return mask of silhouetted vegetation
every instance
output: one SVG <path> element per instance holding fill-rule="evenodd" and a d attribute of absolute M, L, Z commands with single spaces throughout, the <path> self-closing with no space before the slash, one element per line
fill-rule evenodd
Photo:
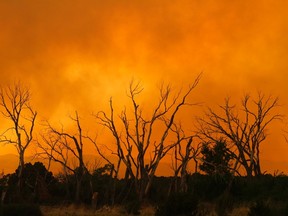
<path fill-rule="evenodd" d="M 24 185 L 23 172 L 25 161 L 24 162 L 25 154 L 27 149 L 31 144 L 33 140 L 34 130 L 37 113 L 30 105 L 31 93 L 29 89 L 18 82 L 11 86 L 7 86 L 6 88 L 0 88 L 0 109 L 1 113 L 5 118 L 9 120 L 9 124 L 8 129 L 1 133 L 0 138 L 0 143 L 12 145 L 16 148 L 19 158 L 19 165 L 17 175 L 18 175 L 17 190 L 16 192 L 19 199 L 22 198 L 23 188 Z"/>
<path fill-rule="evenodd" d="M 205 175 L 197 173 L 188 176 L 187 180 L 188 190 L 184 193 L 171 193 L 170 196 L 167 192 L 174 177 L 155 177 L 151 190 L 145 201 L 155 206 L 156 211 L 156 215 L 195 215 L 198 209 L 198 203 L 210 203 L 214 205 L 214 210 L 219 215 L 226 215 L 235 207 L 245 204 L 249 209 L 250 215 L 263 215 L 262 212 L 266 215 L 282 215 L 287 212 L 288 192 L 288 176 L 280 175 L 282 176 L 263 175 L 256 177 L 248 177 L 220 175 Z M 63 181 L 61 175 L 55 177 L 51 172 L 47 171 L 42 163 L 37 162 L 33 164 L 27 163 L 24 167 L 23 178 L 25 183 L 23 188 L 25 201 L 18 199 L 14 191 L 18 189 L 15 186 L 18 180 L 17 170 L 12 174 L 3 176 L 0 182 L 1 186 L 0 188 L 1 192 L 7 190 L 1 212 L 8 210 L 12 204 L 19 203 L 20 208 L 29 213 L 31 203 L 33 211 L 38 208 L 33 204 L 68 204 L 74 202 L 72 195 L 69 200 L 69 195 L 76 193 L 74 174 L 68 175 L 68 180 Z M 97 208 L 106 205 L 112 205 L 111 200 L 111 188 L 109 187 L 115 180 L 110 174 L 110 169 L 108 165 L 96 169 L 91 176 L 87 176 L 87 180 L 83 179 L 83 183 L 88 182 L 82 186 L 81 202 L 89 206 L 91 202 L 91 191 L 90 184 L 93 184 L 93 190 L 99 192 Z M 127 181 L 124 179 L 116 179 L 115 203 L 113 204 L 122 205 L 125 212 L 136 215 L 140 213 L 142 203 L 139 199 L 132 182 Z M 39 185 L 41 181 L 41 188 Z"/>
<path fill-rule="evenodd" d="M 159 100 L 152 109 L 144 113 L 142 104 L 137 100 L 143 89 L 139 83 L 131 82 L 128 91 L 130 108 L 125 107 L 120 113 L 115 113 L 112 98 L 108 111 L 100 111 L 95 116 L 98 124 L 110 132 L 111 144 L 99 144 L 96 138 L 92 139 L 82 128 L 81 119 L 76 111 L 74 116 L 69 116 L 75 128 L 53 126 L 46 120 L 46 129 L 37 140 L 37 156 L 48 161 L 48 169 L 40 161 L 33 164 L 24 162 L 24 152 L 33 140 L 33 131 L 37 113 L 29 106 L 30 92 L 17 85 L 0 92 L 0 106 L 2 114 L 15 124 L 0 135 L 0 143 L 14 144 L 19 153 L 19 166 L 13 174 L 2 175 L 0 179 L 1 205 L 1 215 L 42 215 L 38 205 L 67 205 L 71 204 L 84 205 L 94 210 L 107 206 L 120 205 L 126 214 L 139 215 L 144 204 L 154 205 L 156 216 L 183 215 L 204 215 L 212 211 L 220 216 L 229 215 L 233 209 L 242 205 L 246 206 L 249 216 L 288 215 L 288 176 L 283 175 L 275 176 L 263 174 L 260 161 L 260 148 L 267 135 L 266 130 L 272 121 L 281 119 L 282 115 L 272 113 L 278 105 L 278 98 L 268 97 L 260 93 L 253 101 L 249 95 L 242 97 L 240 110 L 227 99 L 218 113 L 209 107 L 204 118 L 199 118 L 197 131 L 185 130 L 178 118 L 180 110 L 187 106 L 196 105 L 189 98 L 201 79 L 199 75 L 187 89 L 173 94 L 171 86 L 162 85 L 159 89 Z M 94 146 L 98 155 L 106 164 L 91 169 L 86 162 L 84 153 L 88 144 Z M 172 159 L 171 167 L 175 174 L 171 177 L 156 177 L 156 172 L 162 159 L 169 155 Z M 49 171 L 51 161 L 60 164 L 64 170 L 56 175 Z M 191 160 L 195 163 L 195 173 L 190 173 Z M 120 167 L 125 168 L 125 174 L 121 179 L 119 173 Z M 113 160 L 107 156 L 107 152 L 115 156 Z M 15 132 L 12 137 L 7 131 Z M 211 206 L 203 211 L 204 205 Z"/>
<path fill-rule="evenodd" d="M 232 103 L 230 98 L 226 98 L 224 105 L 220 105 L 218 110 L 216 109 L 208 108 L 204 118 L 199 118 L 199 125 L 198 127 L 200 136 L 207 142 L 218 142 L 220 137 L 225 140 L 225 141 L 229 147 L 227 150 L 231 158 L 233 158 L 234 164 L 233 172 L 238 172 L 241 166 L 245 171 L 247 176 L 258 176 L 262 175 L 260 159 L 260 147 L 267 136 L 267 129 L 271 122 L 281 119 L 283 116 L 277 113 L 272 112 L 279 106 L 277 97 L 275 98 L 271 96 L 266 96 L 260 92 L 257 97 L 253 99 L 249 94 L 243 96 L 239 107 Z"/>
<path fill-rule="evenodd" d="M 258 201 L 252 205 L 249 210 L 248 216 L 271 216 L 273 215 L 271 210 L 269 206 L 267 204 L 262 201 Z"/>
<path fill-rule="evenodd" d="M 198 200 L 189 193 L 175 193 L 168 197 L 168 199 L 163 203 L 162 203 L 158 206 L 157 207 L 156 212 L 156 216 L 175 216 L 179 215 L 196 216 L 197 212 L 198 204 Z"/>
<path fill-rule="evenodd" d="M 4 205 L 0 206 L 0 216 L 41 216 L 43 215 L 38 205 L 32 204 L 6 204 L 8 205 Z"/>
<path fill-rule="evenodd" d="M 209 175 L 217 175 L 222 176 L 229 175 L 230 173 L 231 160 L 232 158 L 230 154 L 229 153 L 226 142 L 223 140 L 218 140 L 220 141 L 216 141 L 215 145 L 211 147 L 209 147 L 208 143 L 204 144 L 201 150 L 202 158 L 203 158 L 203 162 L 199 167 L 202 171 Z"/>
<path fill-rule="evenodd" d="M 48 171 L 42 163 L 37 162 L 32 165 L 31 163 L 25 163 L 22 173 L 23 172 L 22 176 L 24 184 L 23 185 L 21 199 L 17 192 L 18 188 L 17 187 L 17 182 L 19 181 L 19 177 L 18 172 L 19 172 L 19 168 L 12 174 L 7 175 L 2 178 L 2 182 L 3 188 L 5 187 L 7 191 L 4 202 L 10 203 L 19 202 L 26 202 L 37 203 L 48 202 L 52 199 L 53 195 L 56 195 L 56 185 L 58 180 L 54 177 L 52 173 Z"/>

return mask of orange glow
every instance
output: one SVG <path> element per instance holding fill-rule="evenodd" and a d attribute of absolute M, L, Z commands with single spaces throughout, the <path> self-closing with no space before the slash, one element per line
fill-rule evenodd
<path fill-rule="evenodd" d="M 119 1 L 115 0 L 101 1 L 89 0 L 35 1 L 8 1 L 0 0 L 0 84 L 4 85 L 19 79 L 31 86 L 33 107 L 38 111 L 39 129 L 42 118 L 69 125 L 67 117 L 76 110 L 87 122 L 85 127 L 89 129 L 89 133 L 93 133 L 94 120 L 89 114 L 107 108 L 110 96 L 114 98 L 117 109 L 121 110 L 127 101 L 125 92 L 131 79 L 141 80 L 144 87 L 143 100 L 146 107 L 155 91 L 155 87 L 162 81 L 169 83 L 176 87 L 184 86 L 193 81 L 197 74 L 204 72 L 199 85 L 190 98 L 196 102 L 203 102 L 211 107 L 222 103 L 227 94 L 236 100 L 246 92 L 254 93 L 260 90 L 267 94 L 278 95 L 283 106 L 279 109 L 284 115 L 287 111 L 288 71 L 288 12 L 287 14 L 288 2 L 283 0 L 229 1 L 219 1 L 179 0 L 175 1 L 155 0 L 136 1 L 132 0 Z M 285 122 L 274 124 L 262 149 L 263 169 L 272 172 L 278 169 L 288 172 L 288 145 L 282 137 Z M 2 146 L 0 150 L 0 155 L 16 152 L 12 147 Z M 185 115 L 192 121 L 194 114 L 200 114 L 200 107 Z M 30 153 L 34 153 L 32 147 Z M 0 169 L 6 169 L 0 165 Z"/>

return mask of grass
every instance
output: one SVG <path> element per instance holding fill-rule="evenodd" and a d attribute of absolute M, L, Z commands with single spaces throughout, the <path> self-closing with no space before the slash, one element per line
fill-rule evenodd
<path fill-rule="evenodd" d="M 217 209 L 216 208 L 215 204 L 203 202 L 201 203 L 200 203 L 198 207 L 198 211 L 199 215 L 208 216 L 218 216 L 215 209 Z M 239 206 L 235 207 L 229 212 L 227 216 L 247 216 L 248 214 L 249 209 L 248 206 L 246 206 L 242 205 L 244 206 Z"/>
<path fill-rule="evenodd" d="M 234 208 L 230 214 L 227 215 L 231 216 L 247 216 L 249 211 L 249 208 L 244 206 L 240 207 Z"/>
<path fill-rule="evenodd" d="M 114 207 L 112 208 L 104 206 L 103 208 L 96 210 L 91 210 L 93 209 L 86 207 L 88 206 L 80 206 L 70 205 L 68 206 L 41 206 L 41 212 L 42 210 L 44 216 L 99 216 L 122 216 L 128 215 L 125 211 L 123 207 L 119 206 Z M 247 216 L 248 214 L 248 208 L 244 206 L 235 208 L 227 215 L 230 216 Z M 204 204 L 200 207 L 206 207 L 207 212 L 203 211 L 201 213 L 206 216 L 217 216 L 213 208 L 214 207 L 209 204 Z M 152 206 L 145 206 L 147 207 L 141 209 L 141 216 L 154 216 L 155 210 Z"/>
<path fill-rule="evenodd" d="M 105 206 L 100 209 L 96 210 L 93 210 L 93 209 L 86 206 L 82 206 L 70 205 L 68 206 L 41 206 L 41 210 L 44 216 L 96 216 L 115 216 L 128 215 L 125 211 L 123 207 L 119 206 L 116 206 L 112 208 Z M 140 215 L 143 216 L 154 216 L 154 209 L 152 206 L 148 206 L 140 210 Z"/>
<path fill-rule="evenodd" d="M 123 206 L 116 206 L 112 208 L 107 206 L 105 206 L 100 209 L 94 210 L 87 206 L 65 205 L 67 206 L 41 206 L 41 210 L 44 216 L 101 216 L 123 216 L 128 215 Z M 217 213 L 215 211 L 215 205 L 210 203 L 199 203 L 199 211 L 200 215 L 211 216 L 217 216 Z M 228 214 L 227 216 L 248 216 L 249 209 L 248 204 L 244 205 L 235 206 Z M 140 209 L 140 216 L 154 216 L 155 212 L 155 207 L 147 205 Z"/>

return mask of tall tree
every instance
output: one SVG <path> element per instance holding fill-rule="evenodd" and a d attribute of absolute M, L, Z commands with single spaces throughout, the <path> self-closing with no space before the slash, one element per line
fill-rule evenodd
<path fill-rule="evenodd" d="M 74 121 L 76 125 L 76 132 L 70 132 L 66 131 L 62 128 L 58 129 L 47 123 L 47 130 L 46 134 L 42 134 L 42 141 L 38 141 L 38 147 L 42 150 L 37 154 L 41 155 L 45 155 L 48 160 L 52 160 L 59 163 L 63 166 L 65 177 L 69 173 L 73 173 L 76 178 L 75 202 L 81 202 L 82 183 L 84 177 L 88 172 L 84 162 L 83 150 L 84 150 L 84 140 L 85 138 L 83 134 L 79 116 L 77 112 L 75 112 L 75 117 L 70 117 L 72 121 Z M 69 162 L 69 156 L 70 156 L 77 160 L 78 164 L 76 166 L 71 163 L 71 158 Z"/>
<path fill-rule="evenodd" d="M 188 176 L 188 170 L 187 172 L 189 162 L 193 159 L 195 163 L 195 172 L 197 172 L 198 161 L 198 157 L 200 153 L 200 151 L 201 143 L 194 141 L 197 139 L 197 135 L 189 136 L 185 136 L 184 134 L 184 130 L 180 127 L 176 125 L 174 131 L 179 141 L 174 147 L 174 151 L 172 153 L 172 168 L 174 172 L 174 177 L 169 191 L 169 195 L 173 187 L 175 192 L 178 192 L 178 178 L 180 173 L 180 186 L 179 191 L 182 192 L 187 192 L 188 188 L 187 178 Z M 187 137 L 186 139 L 182 139 L 181 137 Z"/>
<path fill-rule="evenodd" d="M 33 110 L 30 104 L 31 94 L 29 88 L 25 87 L 19 82 L 12 86 L 8 86 L 0 89 L 0 103 L 1 111 L 4 117 L 8 119 L 10 126 L 1 134 L 0 138 L 0 142 L 6 144 L 10 144 L 14 145 L 17 150 L 19 157 L 18 187 L 20 194 L 23 186 L 23 170 L 25 162 L 25 154 L 26 150 L 30 145 L 33 139 L 33 134 L 37 112 Z"/>
<path fill-rule="evenodd" d="M 231 153 L 234 153 L 233 158 L 235 162 L 234 167 L 236 172 L 238 166 L 242 166 L 246 172 L 246 176 L 261 175 L 260 156 L 260 144 L 266 139 L 268 126 L 275 120 L 283 118 L 280 114 L 274 112 L 278 105 L 278 99 L 271 96 L 266 96 L 259 92 L 257 98 L 253 100 L 249 95 L 245 95 L 242 99 L 240 108 L 237 109 L 236 105 L 231 105 L 230 99 L 226 97 L 224 106 L 219 106 L 220 110 L 218 113 L 213 108 L 208 108 L 208 110 L 203 118 L 199 119 L 199 129 L 204 138 L 208 142 L 216 142 L 221 138 L 225 138 Z"/>
<path fill-rule="evenodd" d="M 161 160 L 176 144 L 187 138 L 188 137 L 176 137 L 172 130 L 175 124 L 175 118 L 183 106 L 191 105 L 193 104 L 187 102 L 188 97 L 197 85 L 200 79 L 199 75 L 185 92 L 179 91 L 174 97 L 171 92 L 171 86 L 166 86 L 162 85 L 159 90 L 160 95 L 158 102 L 152 111 L 150 116 L 146 117 L 137 99 L 143 90 L 139 83 L 131 82 L 129 87 L 128 96 L 131 103 L 132 111 L 128 113 L 126 108 L 120 113 L 120 122 L 122 122 L 123 130 L 117 127 L 112 100 L 110 100 L 110 114 L 102 111 L 97 114 L 97 118 L 100 124 L 109 129 L 115 139 L 115 152 L 126 167 L 126 177 L 129 177 L 134 180 L 135 186 L 140 200 L 144 197 L 148 195 L 152 184 L 155 173 Z M 150 158 L 149 163 L 145 160 Z"/>

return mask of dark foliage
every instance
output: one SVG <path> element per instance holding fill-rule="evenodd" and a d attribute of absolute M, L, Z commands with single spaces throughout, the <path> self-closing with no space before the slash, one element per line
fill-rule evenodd
<path fill-rule="evenodd" d="M 234 179 L 234 183 L 232 188 L 232 192 L 234 196 L 240 201 L 250 201 L 261 200 L 269 198 L 275 201 L 284 201 L 284 200 L 288 201 L 288 176 L 280 176 L 274 177 L 270 175 L 263 175 L 261 176 L 251 178 L 247 177 L 237 177 Z"/>
<path fill-rule="evenodd" d="M 92 192 L 92 187 L 91 183 L 92 177 L 88 171 L 81 174 L 81 182 L 80 199 L 79 201 L 82 203 L 89 204 L 91 204 L 91 198 L 93 193 Z M 77 171 L 76 174 L 72 176 L 74 181 L 74 182 L 78 181 L 76 179 Z M 76 187 L 74 190 L 73 194 L 77 193 L 76 192 Z M 75 187 L 76 183 L 75 183 L 72 185 Z"/>
<path fill-rule="evenodd" d="M 219 216 L 224 216 L 228 215 L 229 211 L 231 211 L 233 208 L 234 202 L 234 198 L 228 193 L 224 193 L 217 199 L 216 204 L 216 211 L 218 215 Z"/>
<path fill-rule="evenodd" d="M 203 155 L 203 161 L 204 161 L 199 167 L 202 171 L 209 175 L 216 175 L 220 176 L 229 175 L 230 173 L 230 164 L 231 156 L 227 147 L 225 140 L 220 140 L 217 142 L 211 147 L 207 144 L 202 146 L 201 154 Z"/>
<path fill-rule="evenodd" d="M 105 165 L 93 171 L 92 177 L 93 191 L 98 192 L 99 200 L 98 204 L 101 205 L 107 204 L 111 204 L 111 199 L 112 193 L 111 188 L 112 190 L 112 185 L 114 182 L 114 180 L 111 175 L 111 166 L 108 164 Z M 116 185 L 118 182 L 117 180 Z"/>
<path fill-rule="evenodd" d="M 263 175 L 255 177 L 243 177 L 227 175 L 203 175 L 198 173 L 187 176 L 188 189 L 187 193 L 172 193 L 169 197 L 168 192 L 172 178 L 170 177 L 155 177 L 149 195 L 143 200 L 139 201 L 138 196 L 133 179 L 114 179 L 111 174 L 111 169 L 107 165 L 94 171 L 92 175 L 84 175 L 82 181 L 81 201 L 91 206 L 92 191 L 98 192 L 97 208 L 105 205 L 118 204 L 122 205 L 124 213 L 138 215 L 144 201 L 157 206 L 157 216 L 166 215 L 196 215 L 198 203 L 212 203 L 218 215 L 228 215 L 233 208 L 239 204 L 246 203 L 256 203 L 250 207 L 250 216 L 257 215 L 261 215 L 263 210 L 267 215 L 272 211 L 274 216 L 288 215 L 288 177 L 283 175 L 279 176 Z M 67 204 L 72 203 L 75 192 L 75 183 L 76 179 L 75 175 L 53 177 L 52 173 L 48 172 L 42 163 L 29 164 L 25 164 L 25 170 L 24 174 L 25 182 L 25 186 L 23 191 L 24 199 L 20 199 L 15 192 L 18 178 L 16 173 L 7 175 L 0 179 L 0 192 L 7 191 L 5 202 L 6 208 L 13 208 L 7 204 L 18 203 L 23 203 L 21 213 L 25 214 L 25 208 L 29 209 L 28 204 L 36 203 L 41 204 Z M 37 188 L 37 180 L 41 177 L 48 189 L 51 198 L 44 200 Z M 1 211 L 9 211 L 2 208 Z M 269 201 L 269 206 L 265 204 Z M 257 202 L 260 200 L 264 202 Z M 35 209 L 37 207 L 30 207 Z"/>
<path fill-rule="evenodd" d="M 0 216 L 41 216 L 43 215 L 38 205 L 26 204 L 9 204 L 5 205 L 2 205 L 0 208 Z"/>
<path fill-rule="evenodd" d="M 288 215 L 288 204 L 286 203 L 283 209 L 283 214 L 281 215 Z"/>
<path fill-rule="evenodd" d="M 269 206 L 265 203 L 262 201 L 258 201 L 252 205 L 249 210 L 248 216 L 271 216 L 273 215 L 271 210 Z"/>
<path fill-rule="evenodd" d="M 173 177 L 155 177 L 153 183 L 148 197 L 147 198 L 152 202 L 156 204 L 165 202 L 167 199 L 168 193 L 167 195 L 168 188 L 173 180 Z"/>
<path fill-rule="evenodd" d="M 130 200 L 124 204 L 125 209 L 126 213 L 135 215 L 139 215 L 140 213 L 141 202 L 137 199 L 133 200 Z"/>
<path fill-rule="evenodd" d="M 197 173 L 189 177 L 188 186 L 188 192 L 193 194 L 201 200 L 207 201 L 211 201 L 216 199 L 221 195 L 223 194 L 228 185 L 228 180 L 230 179 L 222 176 L 214 176 L 202 175 Z"/>
<path fill-rule="evenodd" d="M 56 199 L 55 201 L 59 202 L 59 201 L 64 204 L 67 204 L 75 202 L 75 198 L 77 177 L 74 173 L 66 176 L 61 174 L 57 176 L 57 182 L 55 185 L 53 193 Z M 85 204 L 91 204 L 92 190 L 91 182 L 92 180 L 92 176 L 88 173 L 86 173 L 82 175 L 81 180 L 81 189 L 79 197 L 80 198 L 79 202 Z"/>
<path fill-rule="evenodd" d="M 8 187 L 7 185 L 8 189 L 5 202 L 11 203 L 12 202 L 22 202 L 22 200 L 33 202 L 47 202 L 51 198 L 50 194 L 54 192 L 54 186 L 56 185 L 57 181 L 53 176 L 52 172 L 49 172 L 41 162 L 36 162 L 32 165 L 31 163 L 26 163 L 24 167 L 22 176 L 24 184 L 22 190 L 21 195 L 17 194 L 17 189 L 18 175 L 19 169 L 16 169 L 15 173 L 7 175 L 1 180 L 8 183 Z"/>
<path fill-rule="evenodd" d="M 156 216 L 175 216 L 179 215 L 186 216 L 193 216 L 197 214 L 198 204 L 198 200 L 194 198 L 191 194 L 183 193 L 178 193 L 171 195 L 166 202 L 159 206 L 156 210 Z"/>

